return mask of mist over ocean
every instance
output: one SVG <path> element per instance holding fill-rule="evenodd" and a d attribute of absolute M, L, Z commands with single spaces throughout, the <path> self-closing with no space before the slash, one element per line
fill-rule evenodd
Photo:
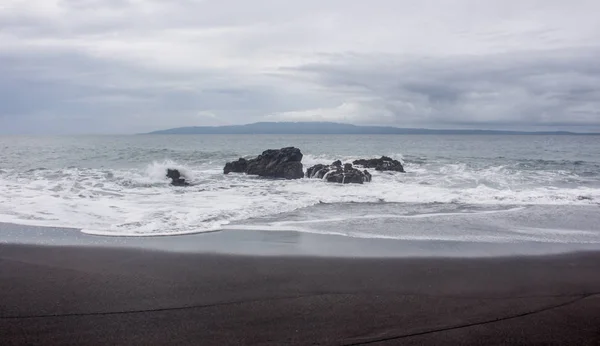
<path fill-rule="evenodd" d="M 253 229 L 338 234 L 352 237 L 493 242 L 513 242 L 600 243 L 600 136 L 490 135 L 145 135 L 133 136 L 108 136 L 38 137 L 0 136 L 0 221 L 19 224 L 78 228 L 87 233 L 120 236 L 144 236 L 192 233 L 226 229 Z M 254 157 L 264 150 L 295 146 L 302 149 L 304 169 L 318 163 L 388 156 L 403 161 L 407 174 L 371 171 L 374 181 L 361 185 L 338 185 L 315 179 L 273 180 L 239 174 L 223 175 L 224 163 L 242 157 Z M 189 187 L 172 187 L 165 175 L 167 167 L 183 171 L 194 185 Z"/>

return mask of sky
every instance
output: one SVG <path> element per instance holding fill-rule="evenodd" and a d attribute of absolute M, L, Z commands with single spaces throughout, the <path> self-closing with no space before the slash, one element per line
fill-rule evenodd
<path fill-rule="evenodd" d="M 525 130 L 563 130 L 600 133 L 600 0 L 587 0 L 187 0 L 0 0 L 0 134 L 128 134 L 184 126 L 247 124 L 260 121 L 330 121 L 366 125 L 433 128 L 468 128 Z"/>

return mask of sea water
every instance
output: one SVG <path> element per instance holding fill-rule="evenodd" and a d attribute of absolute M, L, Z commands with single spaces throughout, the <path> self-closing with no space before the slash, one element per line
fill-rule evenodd
<path fill-rule="evenodd" d="M 226 229 L 253 229 L 321 233 L 366 238 L 492 242 L 513 242 L 600 243 L 600 136 L 486 135 L 134 135 L 130 136 L 98 136 L 44 137 L 0 136 L 0 221 L 28 225 L 79 228 L 85 233 L 118 236 L 144 236 L 186 234 Z M 373 181 L 362 185 L 338 185 L 316 179 L 276 180 L 238 174 L 223 175 L 224 163 L 241 157 L 252 158 L 265 150 L 295 145 L 303 151 L 304 170 L 314 164 L 387 156 L 403 161 L 407 174 L 371 170 Z M 179 169 L 193 185 L 188 187 L 172 187 L 165 175 L 167 167 Z"/>

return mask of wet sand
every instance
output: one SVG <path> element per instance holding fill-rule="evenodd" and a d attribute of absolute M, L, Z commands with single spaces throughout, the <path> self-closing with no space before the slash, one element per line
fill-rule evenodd
<path fill-rule="evenodd" d="M 5 243 L 0 245 L 0 345 L 160 345 L 169 344 L 186 345 L 439 345 L 511 345 L 515 344 L 600 345 L 600 251 L 541 256 L 512 256 L 484 258 L 393 258 L 306 256 L 264 256 L 216 253 L 210 251 L 182 252 L 116 247 L 18 245 Z"/>

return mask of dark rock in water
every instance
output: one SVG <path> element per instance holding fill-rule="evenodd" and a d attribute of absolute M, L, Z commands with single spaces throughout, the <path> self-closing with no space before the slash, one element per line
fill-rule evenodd
<path fill-rule="evenodd" d="M 231 172 L 238 173 L 243 173 L 245 172 L 247 168 L 248 162 L 247 160 L 243 158 L 239 158 L 238 161 L 229 162 L 225 164 L 224 170 L 224 174 L 227 174 Z"/>
<path fill-rule="evenodd" d="M 326 181 L 345 184 L 352 183 L 361 184 L 371 181 L 371 175 L 367 170 L 361 171 L 355 168 L 349 163 L 344 164 L 342 169 L 341 162 L 337 161 L 328 166 L 321 163 L 307 169 L 307 177 L 312 178 L 325 179 Z"/>
<path fill-rule="evenodd" d="M 166 176 L 172 180 L 171 185 L 176 186 L 187 186 L 191 185 L 186 181 L 185 175 L 184 177 L 177 169 L 167 169 L 167 173 Z"/>
<path fill-rule="evenodd" d="M 278 178 L 293 179 L 298 179 L 304 177 L 303 169 L 301 161 L 303 157 L 301 152 L 298 148 L 290 147 L 277 150 L 266 150 L 256 158 L 248 161 L 248 164 L 246 172 L 247 174 Z"/>
<path fill-rule="evenodd" d="M 326 173 L 330 171 L 330 166 L 325 165 L 321 164 L 318 164 L 314 166 L 307 169 L 306 176 L 309 178 L 317 178 L 322 179 L 325 174 Z"/>
<path fill-rule="evenodd" d="M 332 165 L 333 166 L 337 166 L 341 167 L 342 166 L 342 162 L 339 160 L 337 160 L 333 162 Z"/>
<path fill-rule="evenodd" d="M 357 160 L 353 161 L 353 164 L 362 166 L 365 168 L 373 168 L 378 171 L 393 171 L 405 173 L 404 169 L 401 163 L 397 160 L 384 156 L 380 157 L 382 158 L 376 159 L 365 159 Z"/>
<path fill-rule="evenodd" d="M 325 176 L 325 181 L 346 184 L 350 183 L 361 184 L 371 181 L 371 174 L 367 170 L 361 171 L 355 168 L 351 168 L 347 169 L 346 167 L 342 170 L 338 170 L 331 172 Z"/>
<path fill-rule="evenodd" d="M 266 177 L 293 179 L 298 179 L 304 177 L 303 168 L 301 161 L 303 156 L 299 148 L 292 147 L 288 147 L 277 150 L 273 149 L 267 150 L 257 157 L 249 160 L 240 159 L 234 162 L 230 162 L 225 165 L 224 172 L 226 174 L 230 172 L 244 172 L 250 175 L 256 175 Z"/>

